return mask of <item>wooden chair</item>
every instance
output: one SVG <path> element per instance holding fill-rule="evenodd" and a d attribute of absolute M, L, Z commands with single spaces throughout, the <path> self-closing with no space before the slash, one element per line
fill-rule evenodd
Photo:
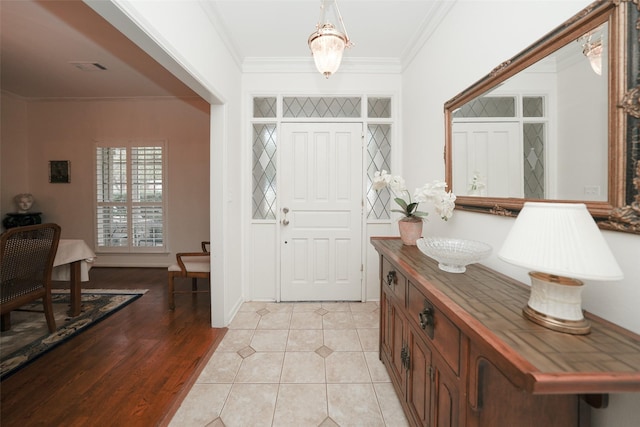
<path fill-rule="evenodd" d="M 10 312 L 32 301 L 42 298 L 48 328 L 51 333 L 55 332 L 56 326 L 53 311 L 51 293 L 51 274 L 60 236 L 61 229 L 58 225 L 49 223 L 29 226 L 11 228 L 0 236 L 0 312 L 2 323 L 2 330 L 11 329 Z"/>
<path fill-rule="evenodd" d="M 201 244 L 202 252 L 194 252 L 176 253 L 176 259 L 177 263 L 172 265 L 168 269 L 168 276 L 169 310 L 175 310 L 175 293 L 201 293 L 210 292 L 207 290 L 198 290 L 197 283 L 197 278 L 210 279 L 210 254 L 209 250 L 210 242 L 204 240 Z M 174 278 L 192 278 L 192 286 L 191 291 L 175 291 Z"/>

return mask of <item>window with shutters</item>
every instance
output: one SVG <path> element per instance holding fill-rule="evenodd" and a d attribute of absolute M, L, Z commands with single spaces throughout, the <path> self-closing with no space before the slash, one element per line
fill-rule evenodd
<path fill-rule="evenodd" d="M 166 245 L 165 214 L 166 187 L 165 182 L 165 143 L 161 141 L 142 143 L 138 141 L 130 141 L 111 144 L 99 142 L 96 148 L 96 238 L 98 251 L 117 252 L 164 252 Z"/>

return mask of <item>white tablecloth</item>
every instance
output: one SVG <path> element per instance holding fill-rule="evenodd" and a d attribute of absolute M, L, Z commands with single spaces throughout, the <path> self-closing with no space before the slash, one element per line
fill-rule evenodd
<path fill-rule="evenodd" d="M 54 259 L 54 268 L 52 274 L 52 280 L 59 281 L 66 281 L 70 280 L 70 263 L 77 261 L 81 261 L 81 281 L 85 282 L 89 280 L 89 271 L 96 256 L 92 249 L 82 239 L 60 239 L 59 242 L 56 255 Z"/>

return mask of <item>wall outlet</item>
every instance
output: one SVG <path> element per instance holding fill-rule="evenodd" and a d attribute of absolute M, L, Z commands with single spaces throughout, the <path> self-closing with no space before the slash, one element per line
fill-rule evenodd
<path fill-rule="evenodd" d="M 599 196 L 600 194 L 600 186 L 585 186 L 584 189 L 584 194 L 586 195 L 595 196 Z"/>

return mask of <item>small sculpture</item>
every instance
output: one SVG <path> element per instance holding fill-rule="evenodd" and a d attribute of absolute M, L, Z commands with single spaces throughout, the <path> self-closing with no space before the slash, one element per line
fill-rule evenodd
<path fill-rule="evenodd" d="M 32 194 L 28 193 L 22 193 L 14 196 L 14 201 L 18 208 L 18 213 L 27 213 L 30 208 L 31 208 L 34 201 Z"/>

